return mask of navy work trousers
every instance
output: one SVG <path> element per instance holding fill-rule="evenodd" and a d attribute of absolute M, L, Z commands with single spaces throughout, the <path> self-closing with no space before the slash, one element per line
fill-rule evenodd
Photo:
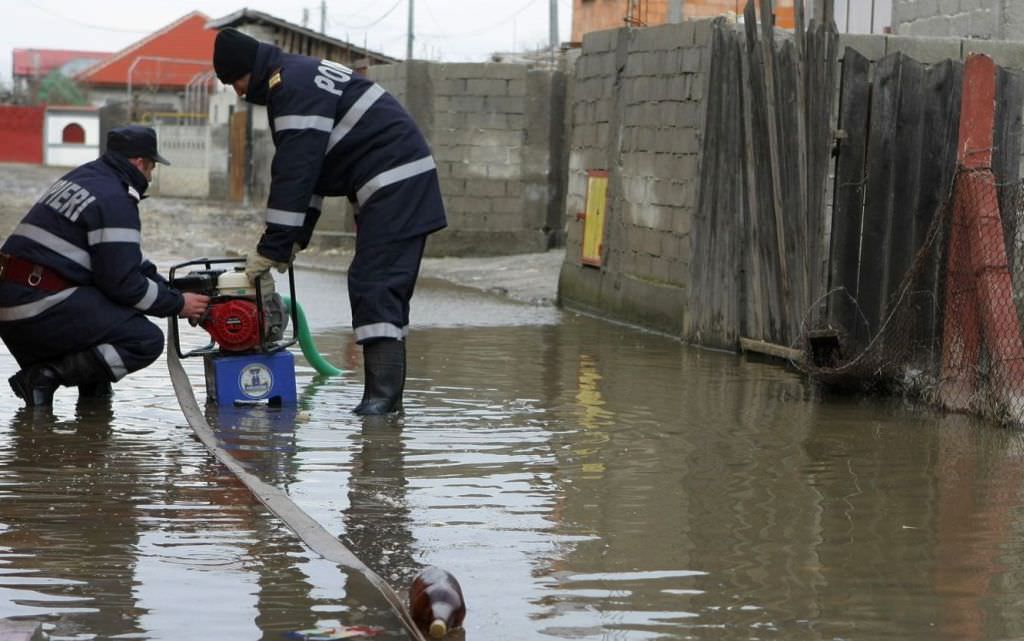
<path fill-rule="evenodd" d="M 0 336 L 22 369 L 37 363 L 56 361 L 65 355 L 93 348 L 109 369 L 112 381 L 119 380 L 128 373 L 144 368 L 154 362 L 163 351 L 163 331 L 146 316 L 134 309 L 115 304 L 95 287 L 81 286 L 66 300 L 32 318 L 0 323 Z"/>
<path fill-rule="evenodd" d="M 356 252 L 348 272 L 348 287 L 354 332 L 358 343 L 381 338 L 404 339 L 409 325 L 409 310 L 425 246 L 426 234 L 407 239 L 375 244 L 364 247 L 357 242 Z"/>

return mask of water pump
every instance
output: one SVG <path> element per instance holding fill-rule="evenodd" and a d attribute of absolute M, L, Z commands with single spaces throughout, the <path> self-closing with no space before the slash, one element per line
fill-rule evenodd
<path fill-rule="evenodd" d="M 201 293 L 210 297 L 208 309 L 196 324 L 206 331 L 210 338 L 209 345 L 183 353 L 180 346 L 180 334 L 176 318 L 172 319 L 171 328 L 173 342 L 179 358 L 203 355 L 206 367 L 208 398 L 221 403 L 241 403 L 268 400 L 275 404 L 289 404 L 295 402 L 294 358 L 286 348 L 298 341 L 294 338 L 285 341 L 284 335 L 290 320 L 294 329 L 297 304 L 293 296 L 287 309 L 281 296 L 273 292 L 261 292 L 259 285 L 253 286 L 244 272 L 244 259 L 220 259 L 199 259 L 176 265 L 170 269 L 170 284 L 180 291 Z M 290 290 L 294 293 L 294 274 L 289 268 L 288 277 Z M 178 270 L 187 267 L 193 268 L 181 277 L 177 275 Z"/>
<path fill-rule="evenodd" d="M 172 280 L 172 286 L 182 291 L 196 292 L 211 296 L 208 309 L 198 323 L 210 336 L 222 352 L 244 352 L 256 350 L 267 341 L 274 342 L 281 340 L 289 318 L 281 297 L 275 293 L 257 296 L 256 288 L 250 284 L 244 271 L 239 268 L 234 270 L 212 269 L 193 271 L 186 275 Z M 261 340 L 261 331 L 266 333 Z"/>

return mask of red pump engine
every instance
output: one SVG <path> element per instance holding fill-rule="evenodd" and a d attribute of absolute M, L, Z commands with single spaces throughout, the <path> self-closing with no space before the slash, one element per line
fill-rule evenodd
<path fill-rule="evenodd" d="M 239 298 L 232 298 L 215 302 L 209 306 L 208 312 L 201 324 L 223 351 L 238 352 L 247 351 L 255 348 L 260 344 L 259 313 L 255 301 Z"/>
<path fill-rule="evenodd" d="M 221 351 L 236 353 L 257 350 L 261 345 L 260 326 L 262 321 L 267 341 L 281 340 L 288 318 L 281 297 L 276 294 L 263 296 L 263 305 L 258 305 L 255 289 L 249 282 L 243 271 L 237 270 L 207 270 L 190 272 L 187 276 L 173 279 L 172 284 L 183 291 L 203 292 L 211 297 L 209 306 L 199 325 L 208 332 Z"/>

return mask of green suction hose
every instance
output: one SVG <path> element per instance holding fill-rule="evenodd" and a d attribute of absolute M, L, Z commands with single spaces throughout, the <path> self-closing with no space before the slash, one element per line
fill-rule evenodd
<path fill-rule="evenodd" d="M 295 300 L 296 318 L 296 329 L 301 350 L 308 363 L 315 369 L 317 373 L 326 376 L 339 375 L 343 371 L 326 360 L 317 350 L 308 326 L 303 309 Z M 281 295 L 286 308 L 290 309 L 292 302 L 288 296 Z"/>

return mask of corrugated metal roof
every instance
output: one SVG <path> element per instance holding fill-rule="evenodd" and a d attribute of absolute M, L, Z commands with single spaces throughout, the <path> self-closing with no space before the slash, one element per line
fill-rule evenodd
<path fill-rule="evenodd" d="M 335 47 L 348 50 L 355 54 L 372 60 L 374 64 L 389 64 L 401 62 L 399 59 L 340 40 L 262 12 L 244 8 L 221 18 L 209 21 L 207 26 L 218 30 L 230 27 L 236 28 L 249 24 L 261 24 L 270 25 L 282 30 L 294 32 L 325 43 Z"/>

